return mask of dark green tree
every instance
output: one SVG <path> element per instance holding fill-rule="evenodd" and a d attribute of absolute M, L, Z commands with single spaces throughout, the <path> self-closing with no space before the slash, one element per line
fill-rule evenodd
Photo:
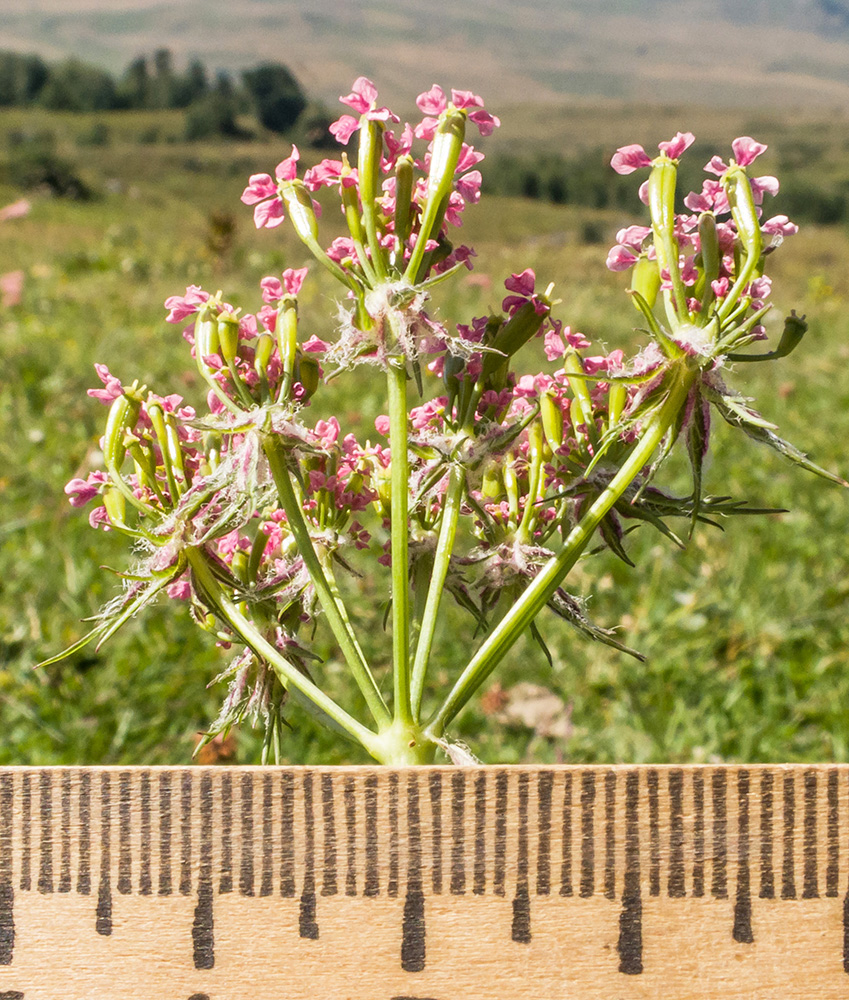
<path fill-rule="evenodd" d="M 86 111 L 97 111 L 115 108 L 118 103 L 115 83 L 112 77 L 106 72 L 76 59 L 69 59 L 50 67 L 48 78 L 39 94 L 39 103 L 53 110 Z"/>
<path fill-rule="evenodd" d="M 245 86 L 253 98 L 258 119 L 263 126 L 274 132 L 285 132 L 294 125 L 307 105 L 307 99 L 300 85 L 288 68 L 281 64 L 271 63 L 264 63 L 251 70 L 244 71 L 242 75 Z"/>
<path fill-rule="evenodd" d="M 0 106 L 24 106 L 30 104 L 37 98 L 49 75 L 48 65 L 38 56 L 5 51 L 0 53 Z"/>

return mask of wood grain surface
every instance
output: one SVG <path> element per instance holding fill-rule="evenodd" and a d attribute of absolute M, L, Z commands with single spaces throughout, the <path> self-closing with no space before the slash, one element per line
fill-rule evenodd
<path fill-rule="evenodd" d="M 0 770 L 0 1000 L 313 1000 L 527 1000 L 531 998 L 717 1000 L 849 997 L 849 765 L 749 766 L 382 768 L 18 768 Z"/>

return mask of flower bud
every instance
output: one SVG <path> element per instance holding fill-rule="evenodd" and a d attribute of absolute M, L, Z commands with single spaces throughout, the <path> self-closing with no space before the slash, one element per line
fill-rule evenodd
<path fill-rule="evenodd" d="M 237 549 L 233 554 L 231 561 L 231 569 L 233 573 L 239 581 L 245 584 L 249 583 L 249 562 L 247 553 L 241 549 Z"/>
<path fill-rule="evenodd" d="M 299 352 L 296 362 L 295 371 L 295 379 L 300 382 L 304 389 L 304 400 L 311 398 L 318 389 L 320 382 L 320 369 L 318 360 L 314 357 Z"/>
<path fill-rule="evenodd" d="M 126 453 L 125 433 L 134 429 L 137 423 L 146 387 L 139 388 L 136 381 L 132 386 L 115 399 L 111 405 L 105 430 L 103 451 L 106 468 L 114 475 L 118 475 Z"/>
<path fill-rule="evenodd" d="M 413 161 L 412 155 L 406 154 L 398 158 L 395 168 L 396 187 L 394 220 L 395 224 L 395 234 L 400 243 L 405 244 L 410 235 L 412 226 L 412 197 L 414 180 Z"/>
<path fill-rule="evenodd" d="M 627 386 L 622 383 L 611 383 L 608 394 L 608 427 L 613 427 L 618 423 L 621 417 L 628 399 L 628 393 Z"/>
<path fill-rule="evenodd" d="M 297 234 L 306 244 L 317 244 L 318 236 L 318 225 L 312 198 L 301 180 L 292 180 L 281 186 L 280 194 L 287 206 L 290 220 Z"/>
<path fill-rule="evenodd" d="M 537 333 L 548 316 L 550 309 L 546 306 L 544 313 L 537 312 L 534 301 L 525 301 L 513 314 L 497 333 L 491 346 L 501 354 L 487 352 L 484 358 L 482 372 L 483 378 L 493 372 L 505 359 L 502 355 L 510 357 L 514 354 Z"/>
<path fill-rule="evenodd" d="M 111 523 L 116 526 L 120 527 L 125 525 L 126 509 L 126 501 L 122 492 L 112 485 L 108 485 L 104 487 L 103 496 L 104 504 Z"/>
<path fill-rule="evenodd" d="M 553 395 L 549 392 L 544 392 L 540 398 L 540 412 L 545 439 L 552 452 L 556 451 L 562 445 L 563 435 L 563 413 Z"/>
<path fill-rule="evenodd" d="M 744 168 L 732 164 L 723 176 L 722 182 L 726 192 L 734 221 L 747 255 L 751 259 L 758 260 L 763 250 L 763 243 L 757 209 L 749 179 Z"/>
<path fill-rule="evenodd" d="M 807 331 L 808 327 L 804 315 L 799 317 L 793 309 L 790 315 L 785 318 L 784 329 L 776 353 L 780 357 L 788 356 L 799 344 Z"/>
<path fill-rule="evenodd" d="M 239 341 L 239 321 L 236 315 L 226 311 L 218 316 L 217 331 L 221 355 L 228 365 L 233 363 L 238 355 Z"/>
<path fill-rule="evenodd" d="M 631 289 L 641 295 L 650 309 L 654 308 L 661 283 L 660 275 L 656 260 L 652 260 L 642 255 L 636 262 L 632 270 Z M 635 306 L 639 311 L 640 307 L 634 298 Z"/>
<path fill-rule="evenodd" d="M 270 333 L 264 332 L 258 338 L 255 347 L 255 353 L 254 366 L 258 375 L 262 376 L 266 371 L 270 361 L 274 347 L 274 339 Z"/>
<path fill-rule="evenodd" d="M 194 328 L 195 350 L 195 355 L 198 365 L 203 364 L 203 358 L 216 355 L 220 349 L 217 326 L 217 317 L 213 310 L 204 305 L 199 312 Z"/>

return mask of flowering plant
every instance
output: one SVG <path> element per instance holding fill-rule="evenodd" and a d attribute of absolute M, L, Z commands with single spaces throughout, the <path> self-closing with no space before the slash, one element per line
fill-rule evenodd
<path fill-rule="evenodd" d="M 694 136 L 680 132 L 652 158 L 640 145 L 619 148 L 611 163 L 617 172 L 649 171 L 640 193 L 651 222 L 621 230 L 606 263 L 615 271 L 632 269 L 631 298 L 643 319 L 649 342 L 635 354 L 588 355 L 589 341 L 554 317 L 553 285 L 540 292 L 530 268 L 509 276 L 501 311 L 449 328 L 427 310 L 433 290 L 472 263 L 473 250 L 451 242 L 447 231 L 480 196 L 482 154 L 464 140 L 470 122 L 485 137 L 500 123 L 473 93 L 432 88 L 416 100 L 424 118 L 413 126 L 378 104 L 375 85 L 361 77 L 342 102 L 352 109 L 330 127 L 342 146 L 358 135 L 356 166 L 342 153 L 299 174 L 297 148 L 270 174 L 253 175 L 242 196 L 258 228 L 290 223 L 313 256 L 346 290 L 338 336 L 331 344 L 299 331 L 297 299 L 308 268 L 262 279 L 262 307 L 249 316 L 195 285 L 166 301 L 169 322 L 181 323 L 208 395 L 205 413 L 96 367 L 104 386 L 89 393 L 110 406 L 102 446 L 104 468 L 65 487 L 73 505 L 95 501 L 91 524 L 126 535 L 141 554 L 120 596 L 102 611 L 92 632 L 63 654 L 108 637 L 162 593 L 187 603 L 196 621 L 235 654 L 221 676 L 230 686 L 208 739 L 247 719 L 265 726 L 265 756 L 279 757 L 287 701 L 295 702 L 361 745 L 379 762 L 429 763 L 441 747 L 455 760 L 469 759 L 447 737 L 453 720 L 522 635 L 529 632 L 546 648 L 536 620 L 546 606 L 586 636 L 639 656 L 587 617 L 582 601 L 564 590 L 564 579 L 594 539 L 627 562 L 624 524 L 646 523 L 681 544 L 671 522 L 699 523 L 755 510 L 732 498 L 704 495 L 702 470 L 710 439 L 711 411 L 804 468 L 847 486 L 784 440 L 724 378 L 730 363 L 778 359 L 793 350 L 805 333 L 804 317 L 790 315 L 775 349 L 749 354 L 750 345 L 765 337 L 770 255 L 797 228 L 780 214 L 762 222 L 762 200 L 778 190 L 775 178 L 750 176 L 750 167 L 766 147 L 745 136 L 734 141 L 729 164 L 714 156 L 701 192 L 687 195 L 684 214 L 676 213 L 677 166 Z M 391 599 L 392 699 L 389 704 L 357 638 L 357 621 L 337 581 L 369 560 L 387 574 Z M 377 419 L 378 444 L 341 429 L 337 419 L 310 421 L 310 400 L 330 377 L 366 365 L 378 370 L 386 384 L 387 414 Z M 428 685 L 433 642 L 446 595 L 466 610 L 482 640 L 445 693 Z M 328 694 L 308 634 L 324 621 L 371 718 L 364 721 Z M 314 194 L 322 187 L 336 188 L 349 235 L 322 246 Z M 689 455 L 693 488 L 679 497 L 655 484 L 664 461 L 679 443 Z M 518 375 L 512 368 L 520 348 L 540 341 L 554 372 Z"/>

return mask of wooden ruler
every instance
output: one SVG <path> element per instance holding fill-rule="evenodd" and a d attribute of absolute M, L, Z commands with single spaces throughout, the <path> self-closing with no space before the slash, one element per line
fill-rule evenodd
<path fill-rule="evenodd" d="M 13 768 L 0 771 L 0 1000 L 487 1000 L 530 998 L 694 998 L 849 998 L 849 765 L 754 766 L 520 767 L 390 769 L 352 768 Z"/>

